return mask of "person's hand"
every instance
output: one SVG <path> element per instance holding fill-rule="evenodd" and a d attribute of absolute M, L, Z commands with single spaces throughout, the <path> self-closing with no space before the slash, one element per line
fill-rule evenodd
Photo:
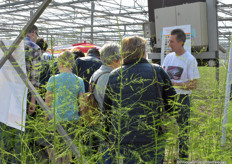
<path fill-rule="evenodd" d="M 29 106 L 28 111 L 29 116 L 30 115 L 34 113 L 35 111 L 36 105 L 31 103 Z"/>
<path fill-rule="evenodd" d="M 36 101 L 34 97 L 32 96 L 30 104 L 29 103 L 28 114 L 30 115 L 34 113 L 36 108 Z"/>
<path fill-rule="evenodd" d="M 172 85 L 175 86 L 176 85 L 174 80 L 172 79 L 171 78 Z"/>

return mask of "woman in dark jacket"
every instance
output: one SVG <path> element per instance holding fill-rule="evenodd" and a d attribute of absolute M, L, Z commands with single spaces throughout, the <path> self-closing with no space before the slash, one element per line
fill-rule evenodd
<path fill-rule="evenodd" d="M 161 107 L 164 104 L 166 112 L 170 112 L 173 110 L 169 104 L 174 100 L 175 91 L 172 86 L 172 84 L 168 76 L 160 66 L 151 65 L 146 59 L 146 39 L 137 36 L 124 38 L 122 41 L 122 51 L 123 65 L 119 68 L 111 72 L 108 83 L 105 95 L 103 113 L 105 114 L 107 131 L 109 132 L 108 136 L 108 140 L 110 147 L 114 146 L 111 152 L 113 158 L 110 160 L 122 161 L 126 163 L 148 162 L 157 163 L 162 163 L 164 156 L 165 139 L 162 136 L 163 133 L 161 129 L 160 118 L 163 114 Z"/>

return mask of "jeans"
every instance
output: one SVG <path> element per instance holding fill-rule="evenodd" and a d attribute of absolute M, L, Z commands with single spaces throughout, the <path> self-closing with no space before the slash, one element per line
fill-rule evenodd
<path fill-rule="evenodd" d="M 112 162 L 111 156 L 109 154 L 109 146 L 105 143 L 102 141 L 100 141 L 101 145 L 100 143 L 101 147 L 100 145 L 101 149 L 100 147 L 102 153 L 104 153 L 104 154 L 101 159 L 96 163 L 99 164 L 111 164 Z"/>
<path fill-rule="evenodd" d="M 180 94 L 178 98 L 178 104 L 179 102 L 178 110 L 179 110 L 177 118 L 177 122 L 179 126 L 179 136 L 178 134 L 179 140 L 179 158 L 182 159 L 187 160 L 188 158 L 188 147 L 189 143 L 188 130 L 190 114 L 190 99 L 188 95 Z"/>

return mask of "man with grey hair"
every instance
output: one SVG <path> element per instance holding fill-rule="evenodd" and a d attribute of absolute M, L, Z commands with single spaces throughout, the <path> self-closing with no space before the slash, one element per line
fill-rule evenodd
<path fill-rule="evenodd" d="M 116 68 L 120 66 L 121 62 L 121 57 L 119 45 L 116 43 L 108 43 L 103 46 L 100 51 L 100 57 L 103 64 L 97 71 L 95 71 L 90 80 L 90 84 L 91 86 L 95 85 L 94 91 L 94 96 L 97 102 L 100 109 L 102 110 L 104 97 L 105 96 L 105 92 L 109 77 L 111 71 Z M 93 153 L 94 153 L 98 152 L 100 147 L 99 144 L 101 139 L 97 136 L 96 135 L 92 135 L 92 145 L 89 145 L 93 147 L 92 148 Z M 102 129 L 101 124 L 99 124 L 92 128 L 95 134 L 97 130 L 100 133 L 102 133 L 101 130 Z M 106 153 L 103 158 L 105 161 L 107 157 L 108 159 L 108 153 Z M 104 146 L 100 148 L 102 149 L 107 149 Z"/>
<path fill-rule="evenodd" d="M 95 98 L 97 101 L 100 109 L 102 109 L 103 102 L 105 93 L 106 86 L 108 81 L 109 75 L 112 70 L 120 66 L 121 62 L 121 58 L 119 45 L 116 43 L 110 43 L 106 44 L 101 48 L 100 57 L 103 64 L 92 76 L 90 80 L 90 84 L 97 80 L 98 79 L 97 83 L 94 90 L 94 94 Z"/>

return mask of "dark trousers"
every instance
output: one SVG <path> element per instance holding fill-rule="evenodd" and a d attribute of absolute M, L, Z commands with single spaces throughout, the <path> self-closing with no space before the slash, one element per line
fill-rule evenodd
<path fill-rule="evenodd" d="M 178 107 L 179 113 L 178 111 L 177 122 L 179 126 L 179 136 L 178 134 L 179 140 L 179 158 L 187 160 L 188 158 L 188 152 L 189 142 L 188 129 L 189 125 L 190 111 L 190 99 L 188 95 L 180 94 L 178 98 L 178 103 L 179 103 Z"/>
<path fill-rule="evenodd" d="M 121 145 L 119 158 L 118 160 L 117 149 L 115 149 L 109 152 L 109 154 L 107 154 L 109 158 L 107 159 L 108 158 L 103 159 L 105 160 L 104 163 L 114 164 L 123 162 L 123 163 L 130 164 L 134 164 L 138 163 L 143 164 L 148 163 L 163 164 L 163 161 L 165 153 L 165 140 L 160 140 L 156 145 L 153 143 L 149 144 L 145 143 L 127 144 L 125 144 Z"/>
<path fill-rule="evenodd" d="M 8 126 L 2 123 L 0 123 L 0 163 L 20 163 L 21 141 L 20 134 L 23 133 L 25 133 L 19 130 Z"/>

